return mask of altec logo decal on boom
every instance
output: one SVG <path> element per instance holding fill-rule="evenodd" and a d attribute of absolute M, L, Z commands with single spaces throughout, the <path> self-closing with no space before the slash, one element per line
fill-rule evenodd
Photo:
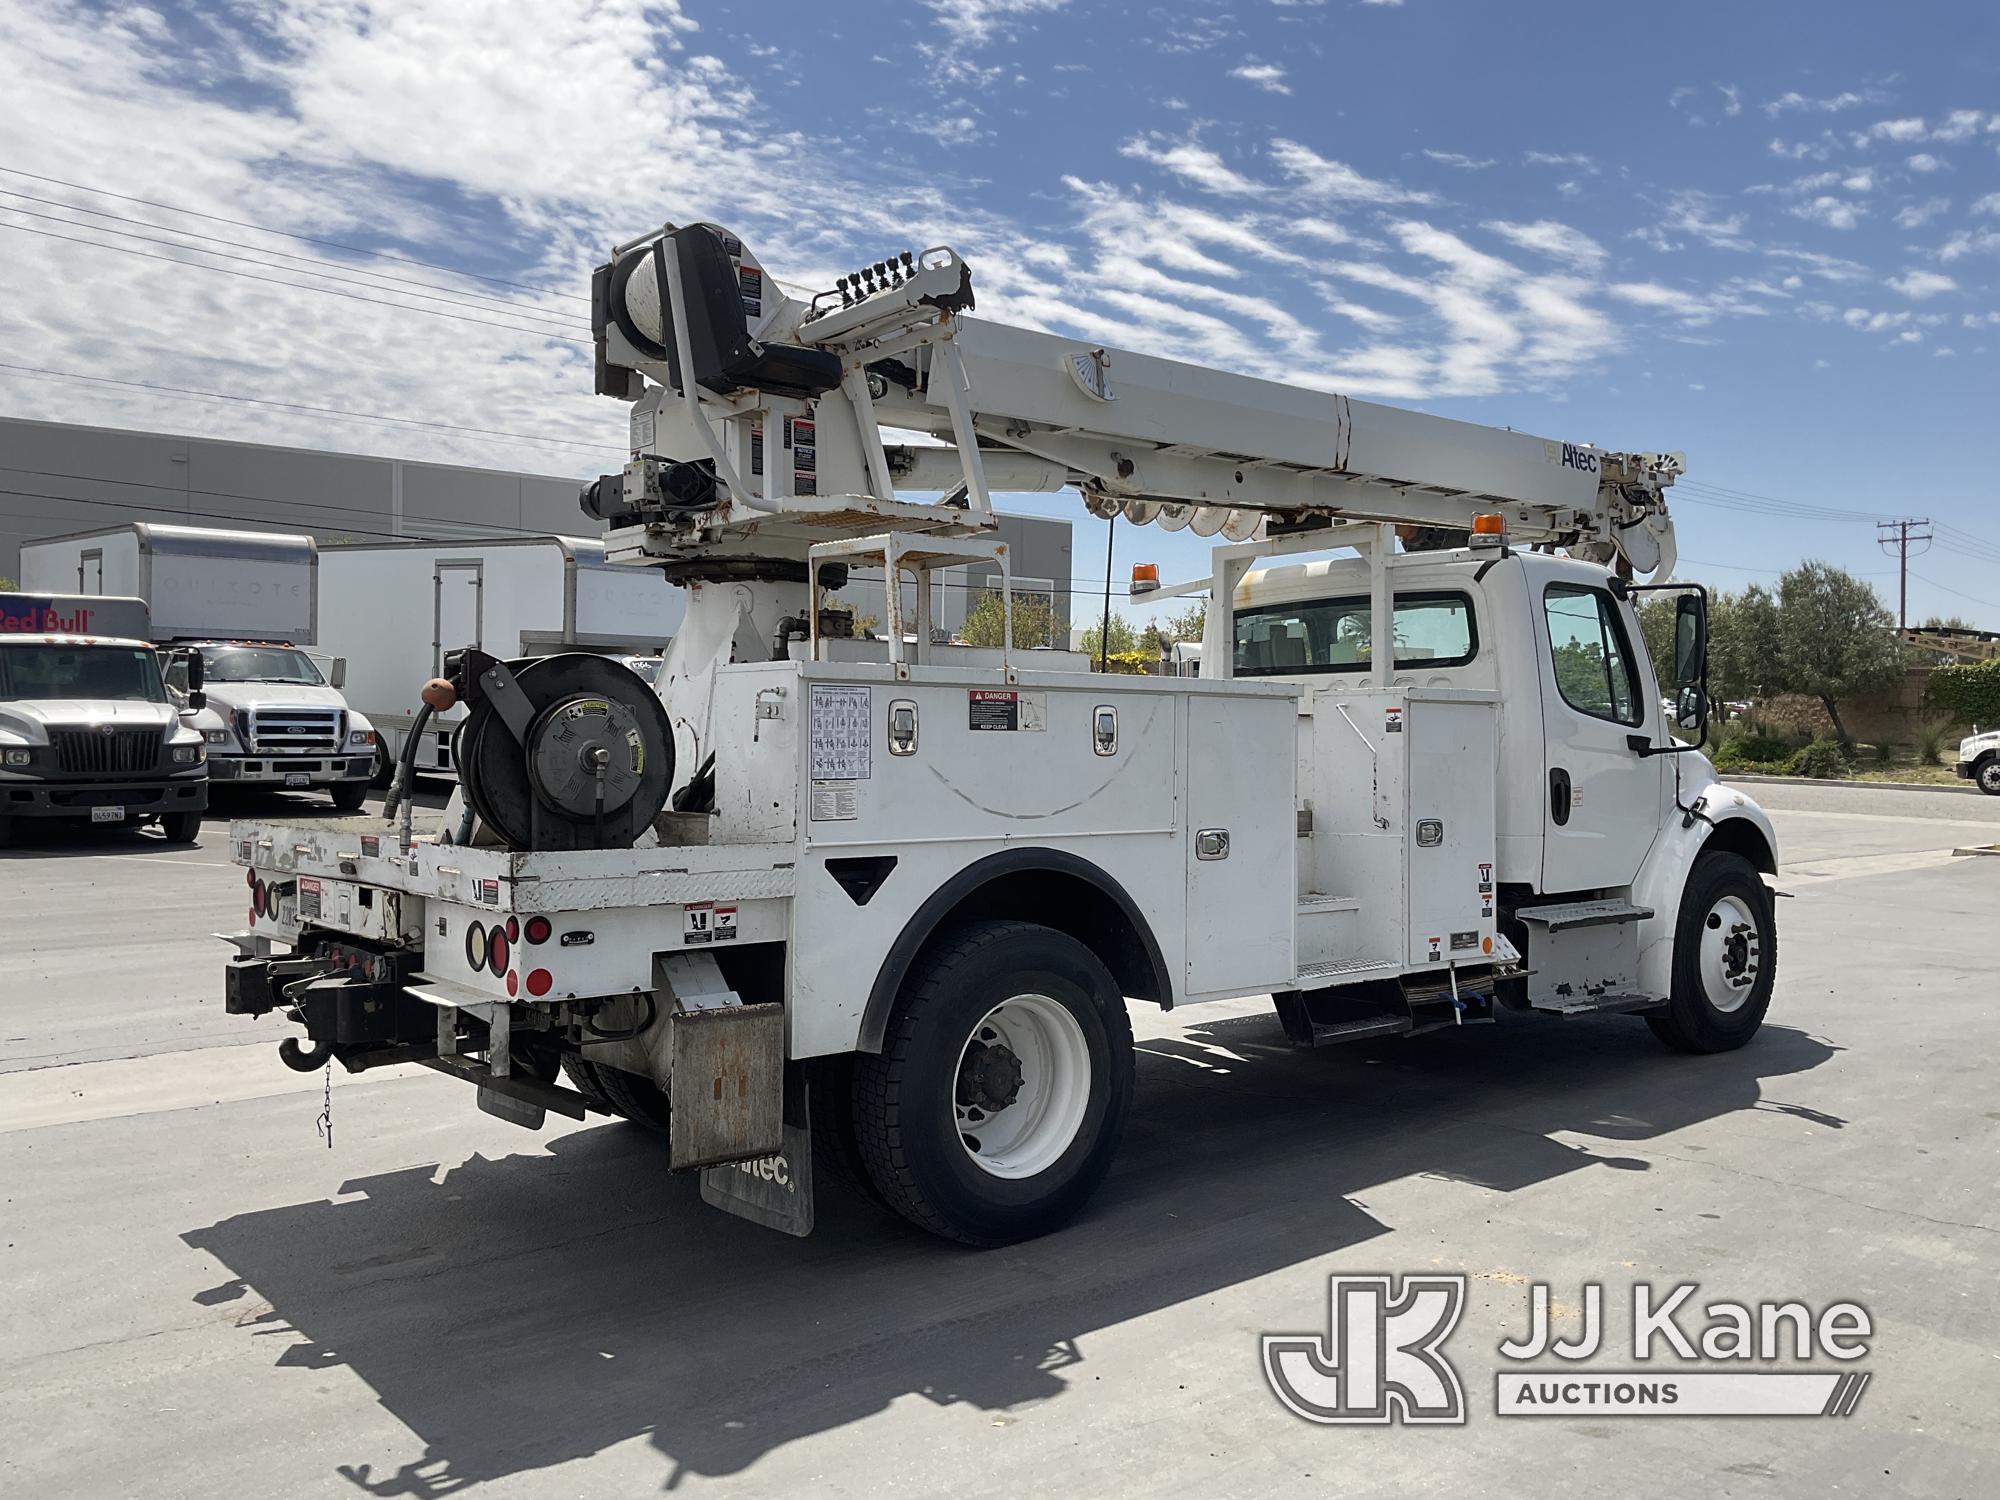
<path fill-rule="evenodd" d="M 1695 1284 L 1680 1284 L 1659 1295 L 1645 1282 L 1632 1287 L 1632 1359 L 1647 1368 L 1610 1370 L 1582 1367 L 1603 1345 L 1603 1287 L 1591 1282 L 1582 1286 L 1581 1327 L 1575 1339 L 1554 1339 L 1549 1286 L 1537 1282 L 1530 1289 L 1528 1337 L 1499 1344 L 1502 1361 L 1558 1361 L 1529 1368 L 1503 1368 L 1497 1373 L 1495 1406 L 1498 1415 L 1848 1416 L 1857 1406 L 1872 1376 L 1863 1370 L 1772 1368 L 1778 1362 L 1865 1358 L 1873 1326 L 1867 1310 L 1852 1302 L 1832 1303 L 1816 1314 L 1802 1302 L 1708 1303 L 1700 1327 L 1688 1320 Z M 1467 1410 L 1459 1375 L 1442 1349 L 1466 1305 L 1466 1276 L 1419 1276 L 1337 1275 L 1330 1278 L 1328 1332 L 1264 1335 L 1261 1352 L 1265 1378 L 1282 1405 L 1315 1424 L 1464 1424 Z M 1715 1368 L 1728 1361 L 1756 1361 L 1758 1369 Z"/>

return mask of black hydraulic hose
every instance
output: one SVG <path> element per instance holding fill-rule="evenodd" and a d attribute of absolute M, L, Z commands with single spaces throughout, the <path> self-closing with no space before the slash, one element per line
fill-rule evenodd
<path fill-rule="evenodd" d="M 582 1028 L 595 1039 L 606 1040 L 626 1040 L 635 1038 L 652 1026 L 657 1018 L 657 1004 L 651 992 L 644 992 L 641 997 L 646 1005 L 646 1017 L 636 1026 L 623 1030 L 600 1030 L 592 1021 L 586 1020 Z"/>
<path fill-rule="evenodd" d="M 414 778 L 414 764 L 416 748 L 433 712 L 432 707 L 426 702 L 420 708 L 406 737 L 401 756 L 398 761 L 397 771 L 385 800 L 384 811 L 385 820 L 393 820 L 402 801 L 409 795 Z"/>

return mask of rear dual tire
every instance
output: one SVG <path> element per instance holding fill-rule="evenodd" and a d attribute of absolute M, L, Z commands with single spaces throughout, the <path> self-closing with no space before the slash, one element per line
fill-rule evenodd
<path fill-rule="evenodd" d="M 1080 942 L 1052 929 L 1022 922 L 983 921 L 964 924 L 939 937 L 911 971 L 888 1023 L 881 1053 L 856 1058 L 851 1089 L 852 1144 L 880 1200 L 913 1223 L 943 1237 L 979 1247 L 1012 1243 L 1050 1232 L 1071 1218 L 1104 1180 L 1130 1108 L 1134 1074 L 1131 1029 L 1121 992 L 1103 962 Z"/>

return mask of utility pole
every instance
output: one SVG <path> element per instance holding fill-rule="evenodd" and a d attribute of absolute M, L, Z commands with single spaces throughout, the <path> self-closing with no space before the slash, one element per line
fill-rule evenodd
<path fill-rule="evenodd" d="M 1886 553 L 1891 553 L 1899 559 L 1898 629 L 1907 629 L 1907 579 L 1911 544 L 1916 541 L 1925 544 L 1925 551 L 1933 538 L 1933 533 L 1927 529 L 1931 523 L 1928 518 L 1906 518 L 1878 523 L 1878 543 Z"/>

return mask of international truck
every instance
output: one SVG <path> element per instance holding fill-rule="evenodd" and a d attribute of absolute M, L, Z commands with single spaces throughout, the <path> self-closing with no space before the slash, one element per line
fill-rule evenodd
<path fill-rule="evenodd" d="M 420 706 L 418 689 L 442 670 L 445 652 L 471 645 L 509 659 L 573 650 L 656 657 L 679 627 L 685 594 L 656 573 L 608 565 L 602 539 L 545 535 L 351 544 L 323 549 L 319 554 L 320 644 L 346 662 L 345 693 L 379 736 L 370 769 L 383 787 L 406 749 Z M 456 780 L 451 744 L 463 710 L 432 714 L 412 753 L 416 775 Z"/>
<path fill-rule="evenodd" d="M 1284 1035 L 1300 1048 L 1505 1024 L 1634 1026 L 1679 1051 L 1714 1054 L 1752 1041 L 1773 998 L 1777 846 L 1769 818 L 1706 759 L 1706 596 L 1678 582 L 1667 496 L 1684 460 L 1494 429 L 975 318 L 973 269 L 947 247 L 876 261 L 809 299 L 788 296 L 737 236 L 695 223 L 658 229 L 618 247 L 592 280 L 597 389 L 630 406 L 631 460 L 581 496 L 614 561 L 684 588 L 687 611 L 652 687 L 605 659 L 572 653 L 508 659 L 441 635 L 418 713 L 460 710 L 458 787 L 440 819 L 413 815 L 406 753 L 385 821 L 246 818 L 231 830 L 250 910 L 223 976 L 228 1010 L 295 1020 L 281 1055 L 294 1068 L 421 1065 L 474 1084 L 480 1108 L 526 1127 L 604 1113 L 660 1130 L 671 1170 L 699 1171 L 706 1202 L 794 1234 L 811 1229 L 816 1174 L 832 1173 L 929 1232 L 979 1246 L 1050 1232 L 1083 1207 L 1109 1168 L 1135 1088 L 1129 1009 L 1269 995 Z M 992 487 L 1072 488 L 1130 537 L 1153 525 L 1213 539 L 1199 677 L 1042 670 L 1008 638 L 986 659 L 935 646 L 922 586 L 908 620 L 901 581 L 967 562 L 996 574 L 1011 622 L 1011 557 L 993 530 Z M 855 564 L 882 571 L 883 639 L 853 640 L 825 600 Z M 1634 608 L 1649 589 L 1675 598 L 1672 660 L 1655 668 Z M 884 429 L 931 433 L 940 447 L 888 444 Z"/>
<path fill-rule="evenodd" d="M 144 600 L 150 609 L 152 639 L 166 650 L 169 688 L 185 695 L 193 671 L 205 680 L 207 704 L 191 722 L 205 736 L 211 778 L 218 786 L 327 791 L 338 810 L 361 807 L 375 762 L 375 731 L 365 715 L 354 713 L 340 691 L 343 665 L 313 656 L 318 616 L 318 547 L 310 535 L 213 529 L 157 523 L 130 523 L 26 542 L 20 550 L 24 585 L 93 595 L 126 593 Z"/>
<path fill-rule="evenodd" d="M 34 829 L 59 821 L 133 827 L 156 822 L 170 843 L 192 843 L 199 834 L 208 791 L 203 737 L 188 724 L 170 696 L 152 645 L 145 603 L 137 598 L 0 592 L 0 849 L 27 840 Z M 191 692 L 197 708 L 202 696 L 198 679 Z"/>

